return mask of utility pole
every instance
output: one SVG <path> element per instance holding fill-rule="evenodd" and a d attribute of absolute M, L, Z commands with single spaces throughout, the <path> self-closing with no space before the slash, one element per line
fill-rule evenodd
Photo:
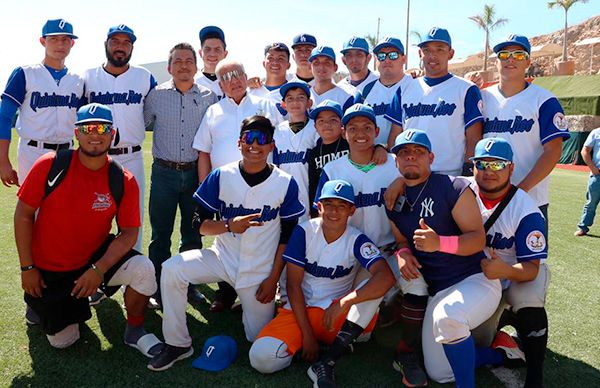
<path fill-rule="evenodd" d="M 406 30 L 405 51 L 406 60 L 405 65 L 405 70 L 407 70 L 408 66 L 408 54 L 410 45 L 409 44 L 409 26 L 410 6 L 410 0 L 407 0 L 407 7 L 406 26 Z"/>

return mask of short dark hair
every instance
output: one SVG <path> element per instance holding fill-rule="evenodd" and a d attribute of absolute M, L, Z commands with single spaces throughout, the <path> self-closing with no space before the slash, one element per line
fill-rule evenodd
<path fill-rule="evenodd" d="M 192 52 L 194 60 L 194 63 L 197 63 L 197 60 L 196 53 L 192 45 L 188 43 L 184 42 L 176 44 L 169 52 L 168 63 L 170 66 L 175 51 L 178 50 L 188 50 Z"/>
<path fill-rule="evenodd" d="M 290 58 L 290 51 L 288 47 L 283 43 L 277 42 L 266 45 L 264 51 L 264 55 L 266 56 L 270 50 L 279 52 L 283 52 L 286 54 L 288 61 Z"/>
<path fill-rule="evenodd" d="M 244 119 L 241 124 L 240 135 L 246 131 L 257 130 L 262 132 L 268 135 L 272 140 L 275 128 L 270 120 L 264 116 L 260 115 L 254 115 Z"/>

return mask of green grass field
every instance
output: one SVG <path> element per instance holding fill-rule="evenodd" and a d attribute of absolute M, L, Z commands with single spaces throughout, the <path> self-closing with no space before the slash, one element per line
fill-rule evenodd
<path fill-rule="evenodd" d="M 138 352 L 125 346 L 122 341 L 125 318 L 120 294 L 94 309 L 94 317 L 82 326 L 81 339 L 69 349 L 61 350 L 52 349 L 38 327 L 28 328 L 24 321 L 24 306 L 17 255 L 14 240 L 12 219 L 16 200 L 16 190 L 2 187 L 0 193 L 0 248 L 2 255 L 0 267 L 0 386 L 68 387 L 75 386 L 97 387 L 180 386 L 275 387 L 310 386 L 306 373 L 308 363 L 297 361 L 289 369 L 271 376 L 262 376 L 250 367 L 247 355 L 249 345 L 244 339 L 240 314 L 227 312 L 216 315 L 208 312 L 208 305 L 189 306 L 187 318 L 197 357 L 206 338 L 219 334 L 233 335 L 239 346 L 239 357 L 231 367 L 220 373 L 205 372 L 191 368 L 191 359 L 180 362 L 166 372 L 151 372 L 146 367 L 147 359 Z M 572 235 L 581 213 L 587 176 L 580 172 L 557 170 L 552 173 L 550 220 L 550 260 L 552 279 L 547 305 L 550 322 L 549 350 L 545 368 L 546 382 L 549 387 L 585 387 L 600 386 L 600 340 L 597 335 L 600 306 L 598 293 L 600 238 L 600 227 L 590 230 L 597 235 L 577 239 Z M 354 355 L 343 358 L 336 369 L 339 386 L 368 387 L 401 386 L 400 375 L 390 367 L 397 330 L 376 331 L 374 341 L 356 346 Z M 506 385 L 487 369 L 477 371 L 477 385 L 484 387 L 501 387 Z M 161 312 L 149 312 L 146 327 L 161 337 Z M 146 211 L 143 247 L 147 250 L 150 233 L 148 216 Z M 144 146 L 147 170 L 151 160 L 149 135 Z M 212 300 L 213 288 L 205 286 L 201 290 Z M 173 238 L 175 247 L 179 237 L 176 231 Z M 14 144 L 11 160 L 16 161 Z M 517 370 L 517 374 L 523 376 L 525 370 Z"/>

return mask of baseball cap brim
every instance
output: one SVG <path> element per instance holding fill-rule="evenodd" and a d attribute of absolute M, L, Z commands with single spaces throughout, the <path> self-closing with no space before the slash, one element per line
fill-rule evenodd
<path fill-rule="evenodd" d="M 326 111 L 330 111 L 336 113 L 341 120 L 342 116 L 343 116 L 341 110 L 334 108 L 336 107 L 328 106 L 320 106 L 313 109 L 309 112 L 309 116 L 312 120 L 316 120 L 317 117 L 320 112 Z"/>
<path fill-rule="evenodd" d="M 368 112 L 357 110 L 359 111 L 355 111 L 348 113 L 347 113 L 343 116 L 342 123 L 344 126 L 352 119 L 356 117 L 366 117 L 376 125 L 377 125 L 376 118 L 376 117 Z"/>
<path fill-rule="evenodd" d="M 310 95 L 311 97 L 310 89 L 308 84 L 304 82 L 297 82 L 291 81 L 293 82 L 288 82 L 280 87 L 279 91 L 282 98 L 285 98 L 286 95 L 289 90 L 295 88 L 299 88 L 303 90 L 310 99 Z"/>
<path fill-rule="evenodd" d="M 392 43 L 386 42 L 379 44 L 373 48 L 373 52 L 376 53 L 380 50 L 387 47 L 390 47 L 398 49 L 403 56 L 404 54 L 404 49 L 399 47 L 396 45 Z"/>
<path fill-rule="evenodd" d="M 440 39 L 428 39 L 430 40 L 425 40 L 417 44 L 418 47 L 421 47 L 426 44 L 432 42 L 438 42 L 443 43 L 451 47 L 451 46 L 446 40 Z"/>
<path fill-rule="evenodd" d="M 78 125 L 88 123 L 104 123 L 113 124 L 113 122 L 109 120 L 100 118 L 90 118 L 81 120 L 75 122 L 74 125 Z"/>
<path fill-rule="evenodd" d="M 73 39 L 78 39 L 78 36 L 74 35 L 75 34 L 61 32 L 57 32 L 55 33 L 48 33 L 42 36 L 44 37 L 44 38 L 48 36 L 55 36 L 64 35 L 69 36 Z"/>
<path fill-rule="evenodd" d="M 421 146 L 425 148 L 430 152 L 431 152 L 430 146 L 427 144 L 420 142 L 410 141 L 412 142 L 408 142 L 400 144 L 395 145 L 390 149 L 391 153 L 396 154 L 398 154 L 397 153 L 401 147 L 412 144 Z"/>
<path fill-rule="evenodd" d="M 213 372 L 218 372 L 223 370 L 227 368 L 231 363 L 226 361 L 222 362 L 209 362 L 203 355 L 195 359 L 192 363 L 192 367 L 197 368 L 195 369 L 200 369 Z"/>
<path fill-rule="evenodd" d="M 354 201 L 349 200 L 349 199 L 342 196 L 330 194 L 326 194 L 319 197 L 318 201 L 320 201 L 326 199 L 339 199 L 349 203 L 353 205 L 355 205 Z"/>
<path fill-rule="evenodd" d="M 506 47 L 511 46 L 518 46 L 522 48 L 527 52 L 530 53 L 530 49 L 524 45 L 518 42 L 514 41 L 506 41 L 508 42 L 503 42 L 496 45 L 493 48 L 494 53 L 497 53 Z"/>
<path fill-rule="evenodd" d="M 479 156 L 474 156 L 469 158 L 469 160 L 474 161 L 475 161 L 488 158 L 493 159 L 501 160 L 504 161 L 511 162 L 511 160 L 507 158 L 495 155 L 483 155 Z"/>

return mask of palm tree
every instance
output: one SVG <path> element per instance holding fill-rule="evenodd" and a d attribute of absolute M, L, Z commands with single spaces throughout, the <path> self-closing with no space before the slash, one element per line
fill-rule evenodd
<path fill-rule="evenodd" d="M 485 31 L 485 41 L 484 62 L 484 66 L 483 70 L 487 72 L 487 66 L 488 54 L 490 50 L 489 41 L 489 36 L 491 31 L 503 25 L 508 22 L 508 19 L 503 18 L 495 19 L 495 10 L 493 5 L 484 5 L 484 9 L 482 14 L 478 15 L 470 16 L 469 19 L 476 23 L 481 29 Z"/>
<path fill-rule="evenodd" d="M 549 9 L 560 7 L 564 8 L 565 16 L 564 34 L 563 41 L 563 47 L 562 62 L 566 62 L 568 58 L 567 55 L 567 33 L 568 27 L 567 18 L 567 14 L 570 7 L 579 2 L 582 3 L 587 3 L 589 0 L 554 0 L 547 3 Z"/>

